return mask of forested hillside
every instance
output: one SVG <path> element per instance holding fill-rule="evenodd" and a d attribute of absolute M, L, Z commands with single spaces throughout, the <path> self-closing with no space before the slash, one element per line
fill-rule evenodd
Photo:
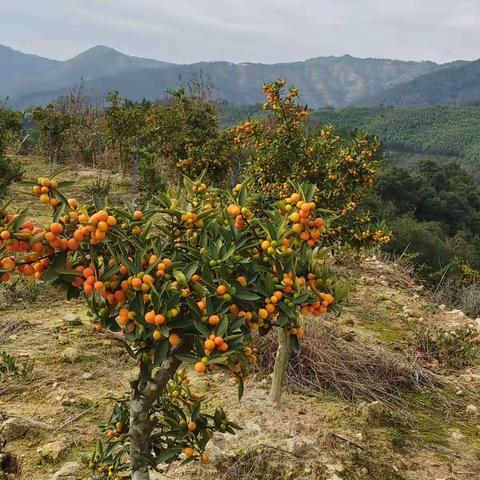
<path fill-rule="evenodd" d="M 387 88 L 384 92 L 377 92 L 369 98 L 365 98 L 365 103 L 371 105 L 414 106 L 419 107 L 433 105 L 460 105 L 477 104 L 480 100 L 480 85 L 479 81 L 480 61 L 466 62 L 454 62 L 448 66 L 418 77 L 404 83 Z"/>
<path fill-rule="evenodd" d="M 480 176 L 480 138 L 478 134 L 480 127 L 480 107 L 474 106 L 457 107 L 399 108 L 386 107 L 364 108 L 352 107 L 338 110 L 328 109 L 322 109 L 315 111 L 311 116 L 314 123 L 335 124 L 340 130 L 354 130 L 378 136 L 384 145 L 387 159 L 392 159 L 401 164 L 409 166 L 417 165 L 421 159 L 434 159 L 442 162 L 456 160 L 472 173 Z"/>

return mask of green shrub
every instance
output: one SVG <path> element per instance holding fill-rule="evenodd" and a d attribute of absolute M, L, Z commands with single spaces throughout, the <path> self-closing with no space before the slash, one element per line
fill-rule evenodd
<path fill-rule="evenodd" d="M 19 277 L 9 282 L 0 282 L 0 309 L 11 307 L 13 304 L 16 307 L 29 305 L 37 300 L 39 293 L 39 288 L 31 279 L 24 277 Z"/>
<path fill-rule="evenodd" d="M 112 184 L 110 178 L 97 177 L 94 182 L 86 186 L 85 189 L 88 194 L 97 196 L 101 199 L 105 199 L 109 194 L 111 190 Z"/>
<path fill-rule="evenodd" d="M 383 248 L 388 251 L 397 255 L 401 255 L 406 253 L 413 254 L 413 262 L 422 273 L 426 276 L 444 268 L 452 262 L 455 256 L 454 250 L 448 245 L 446 236 L 442 229 L 440 224 L 432 222 L 425 222 L 421 223 L 409 216 L 405 215 L 389 223 L 392 230 L 392 238 L 390 243 Z"/>
<path fill-rule="evenodd" d="M 5 157 L 0 157 L 0 198 L 4 197 L 12 183 L 22 180 L 24 173 L 24 169 L 19 165 L 10 159 Z"/>
<path fill-rule="evenodd" d="M 458 368 L 472 364 L 474 360 L 478 358 L 480 352 L 478 343 L 477 334 L 474 330 L 467 328 L 461 328 L 449 330 L 444 330 L 440 328 L 424 325 L 420 325 L 414 329 L 412 333 L 411 344 L 416 353 L 421 355 L 426 361 L 437 361 L 443 366 L 453 368 Z"/>

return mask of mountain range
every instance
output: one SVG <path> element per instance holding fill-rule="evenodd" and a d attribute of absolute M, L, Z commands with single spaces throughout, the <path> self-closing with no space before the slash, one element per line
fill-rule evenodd
<path fill-rule="evenodd" d="M 312 108 L 327 106 L 340 107 L 351 105 L 390 105 L 421 106 L 437 104 L 459 104 L 480 101 L 480 60 L 472 62 L 459 61 L 441 65 L 430 61 L 422 62 L 367 58 L 357 58 L 347 55 L 339 57 L 330 56 L 313 58 L 305 61 L 272 64 L 252 63 L 234 63 L 222 61 L 202 62 L 186 65 L 130 56 L 105 46 L 96 46 L 66 61 L 53 60 L 20 52 L 0 44 L 0 100 L 8 97 L 7 104 L 21 109 L 38 104 L 45 104 L 81 84 L 87 93 L 101 102 L 111 90 L 117 90 L 124 96 L 134 100 L 148 99 L 153 100 L 165 97 L 167 89 L 176 87 L 200 71 L 215 84 L 215 96 L 235 104 L 256 104 L 265 100 L 260 85 L 273 79 L 284 78 L 301 90 L 303 102 Z"/>

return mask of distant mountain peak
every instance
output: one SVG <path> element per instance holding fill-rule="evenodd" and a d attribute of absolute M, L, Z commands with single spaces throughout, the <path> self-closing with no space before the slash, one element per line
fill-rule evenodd
<path fill-rule="evenodd" d="M 102 45 L 97 45 L 90 48 L 78 54 L 67 61 L 73 60 L 81 58 L 90 58 L 95 57 L 102 56 L 106 54 L 112 53 L 123 56 L 128 56 L 110 47 Z"/>

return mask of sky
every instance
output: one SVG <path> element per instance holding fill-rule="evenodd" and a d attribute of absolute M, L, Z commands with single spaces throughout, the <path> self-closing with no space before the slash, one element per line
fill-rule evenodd
<path fill-rule="evenodd" d="M 406 60 L 431 60 L 442 63 L 458 59 L 476 59 L 480 57 L 480 0 L 19 0 L 0 0 L 0 43 L 22 51 L 56 59 L 67 59 L 95 45 L 106 45 L 128 54 L 179 63 L 215 60 L 262 62 L 269 63 L 293 61 L 321 56 L 350 54 L 359 57 L 392 58 Z"/>

